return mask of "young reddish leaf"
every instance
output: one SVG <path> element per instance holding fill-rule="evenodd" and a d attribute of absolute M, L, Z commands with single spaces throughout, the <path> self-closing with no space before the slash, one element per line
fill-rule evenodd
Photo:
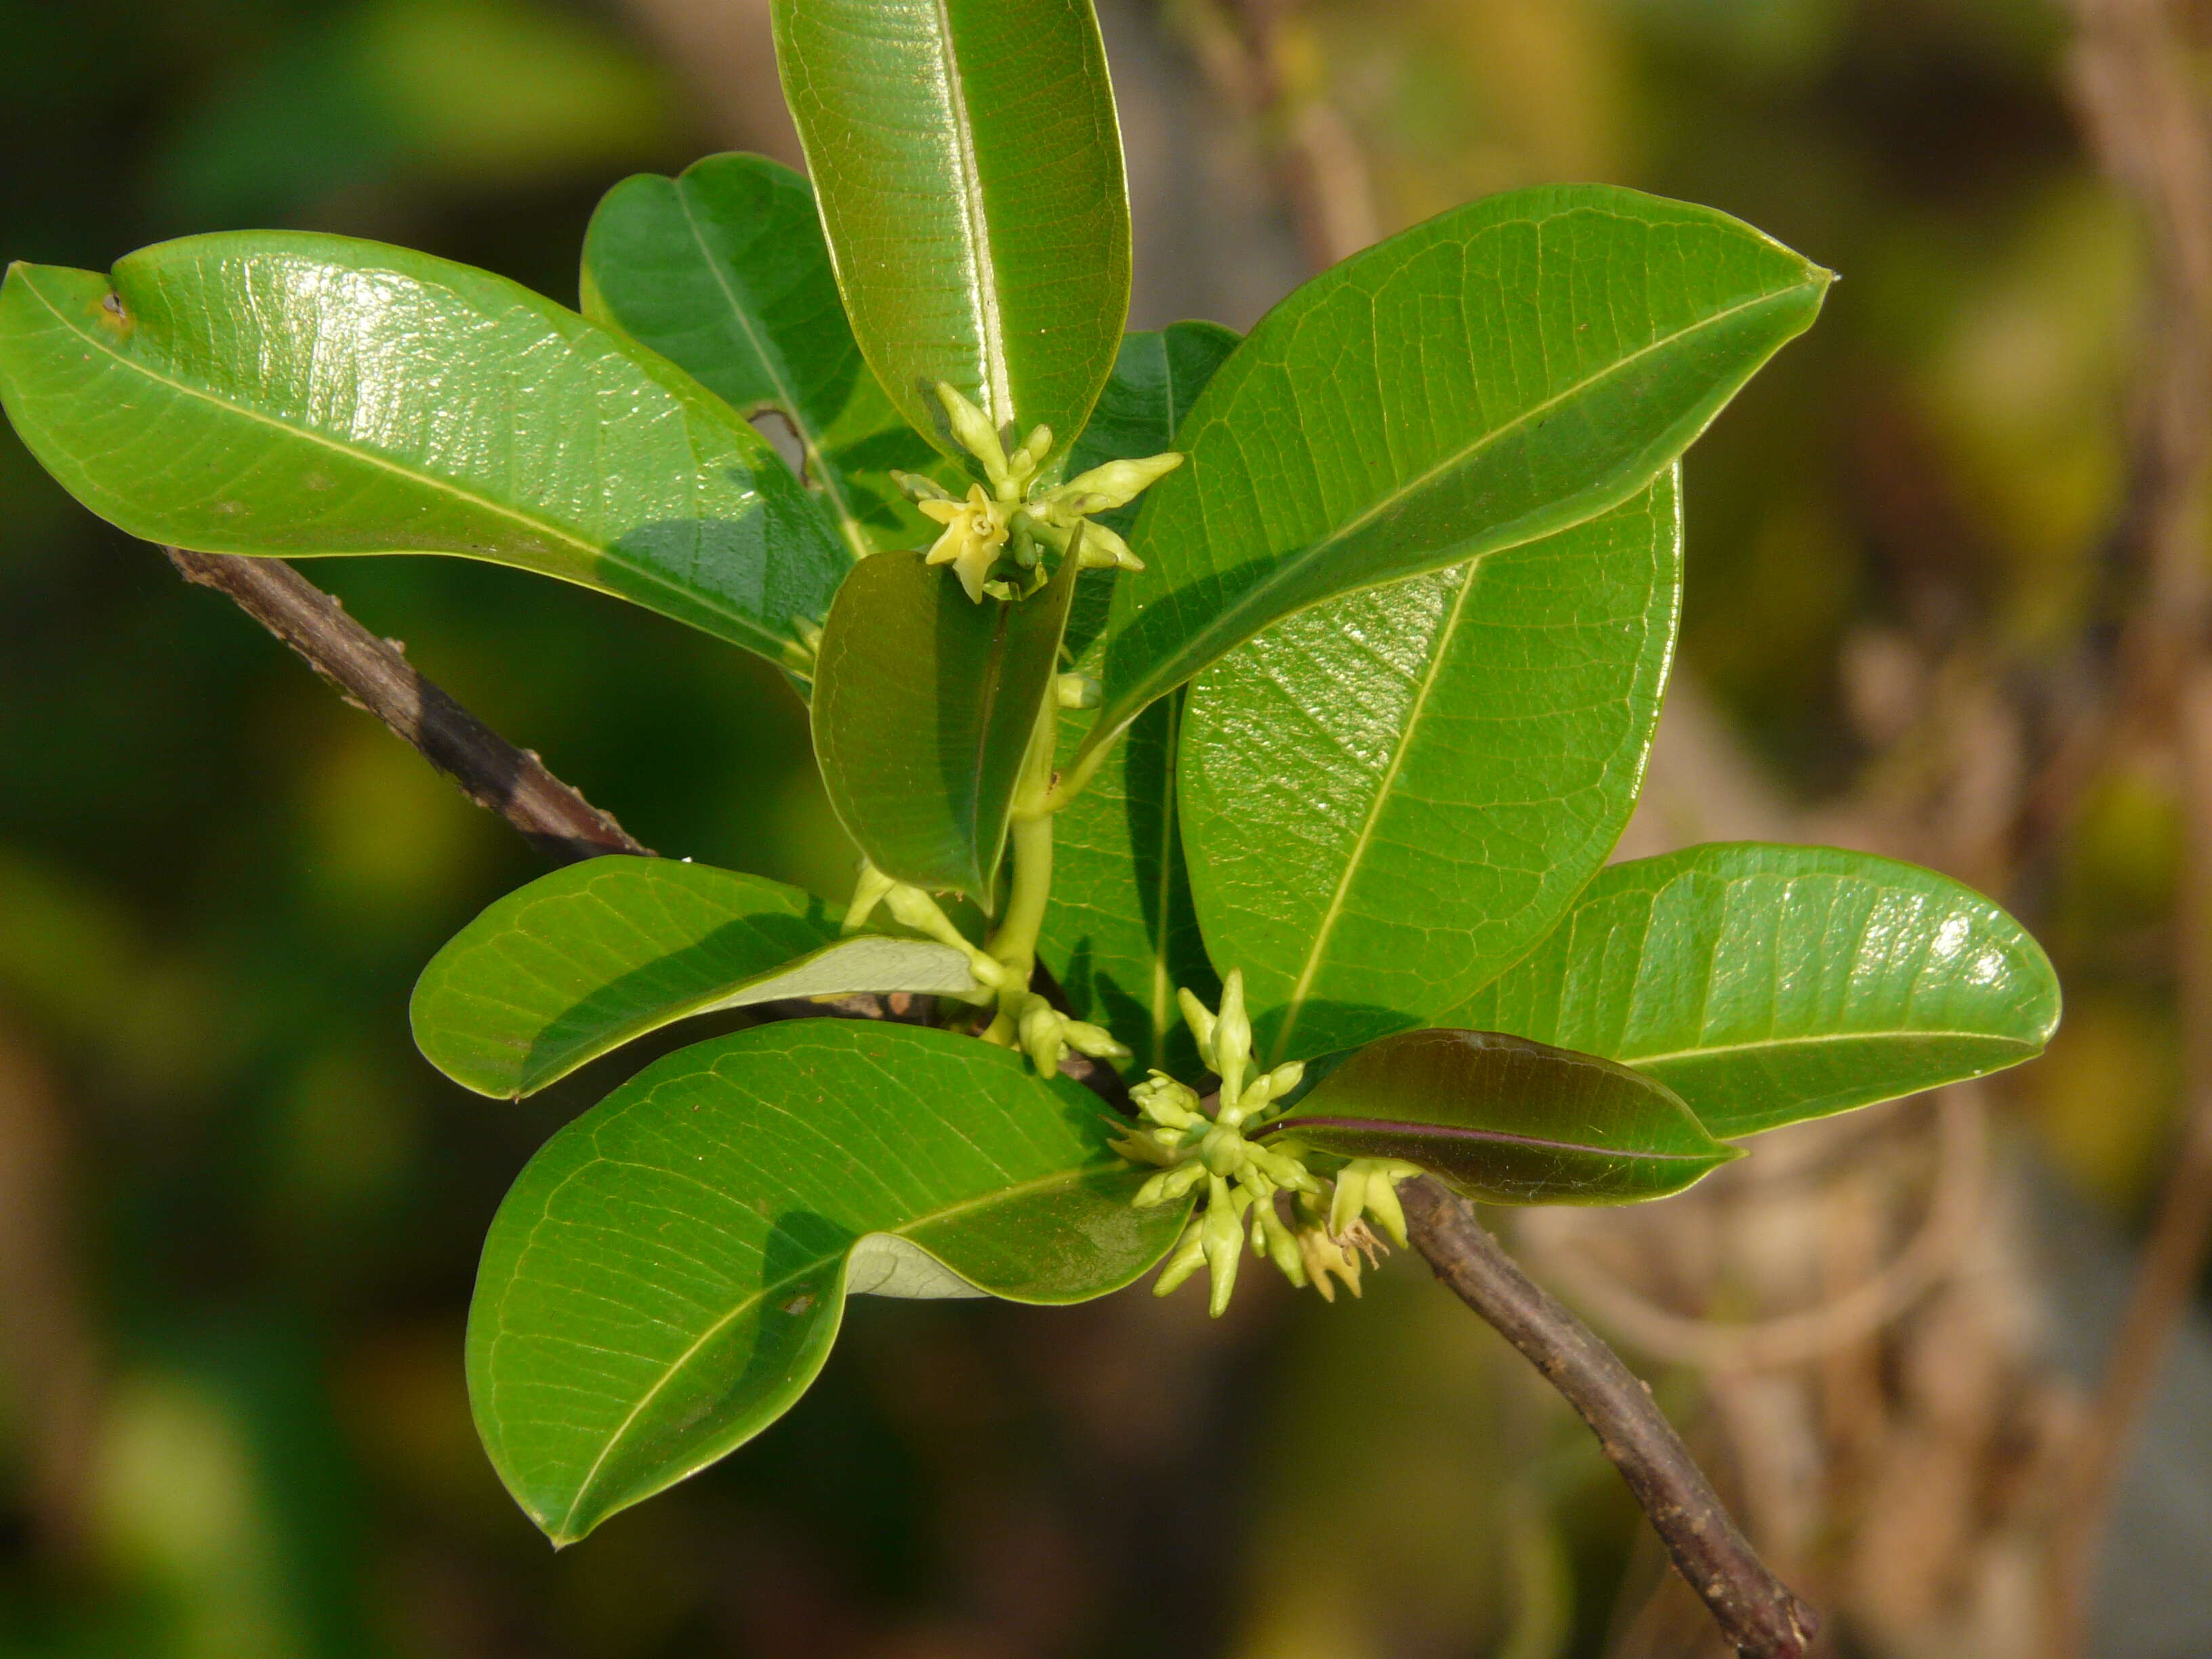
<path fill-rule="evenodd" d="M 1430 1029 L 1388 1036 L 1361 1049 L 1317 1083 L 1272 1133 L 1319 1150 L 1352 1158 L 1394 1158 L 1419 1164 L 1471 1196 L 1498 1203 L 1613 1204 L 1657 1198 L 1683 1189 L 1741 1152 L 1712 1138 L 1688 1108 L 1662 1084 L 1612 1062 L 1499 1033 Z"/>

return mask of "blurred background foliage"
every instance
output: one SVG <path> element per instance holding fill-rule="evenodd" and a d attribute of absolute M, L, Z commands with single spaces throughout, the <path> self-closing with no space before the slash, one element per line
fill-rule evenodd
<path fill-rule="evenodd" d="M 1043 1315 L 970 1304 L 858 1304 L 826 1378 L 798 1412 L 727 1464 L 556 1559 L 501 1492 L 472 1440 L 459 1349 L 476 1247 L 506 1182 L 544 1133 L 606 1086 L 605 1068 L 522 1108 L 461 1096 L 414 1056 L 404 1016 L 413 972 L 481 904 L 537 872 L 529 851 L 228 606 L 76 507 L 0 438 L 0 1656 L 288 1659 L 394 1656 L 1238 1655 L 1257 1659 L 1601 1653 L 1647 1570 L 1628 1500 L 1565 1414 L 1415 1267 L 1394 1262 L 1349 1309 L 1253 1290 L 1218 1329 L 1188 1296 Z M 1354 241 L 1489 191 L 1553 179 L 1607 179 L 1724 207 L 1843 272 L 1821 326 L 1765 374 L 1691 460 L 1686 667 L 1788 792 L 1817 803 L 1894 767 L 1937 648 L 1971 633 L 1995 677 L 2051 670 L 2096 625 L 2096 561 L 2123 498 L 2144 270 L 2135 221 L 2082 152 L 2060 82 L 2067 18 L 2042 0 L 1321 0 L 1277 8 L 1276 83 L 1242 102 L 1220 70 L 1224 16 L 1205 0 L 1106 0 L 1138 204 L 1139 327 L 1199 313 L 1243 327 L 1300 276 L 1314 248 L 1270 166 L 1283 111 L 1322 105 L 1370 187 Z M 162 236 L 252 225 L 309 226 L 406 243 L 497 270 L 570 304 L 583 224 L 613 180 L 738 143 L 788 152 L 755 4 L 720 0 L 161 0 L 135 8 L 0 0 L 0 255 L 94 267 Z M 852 858 L 812 778 L 800 708 L 771 672 L 695 634 L 586 593 L 457 561 L 322 562 L 308 571 L 471 707 L 659 848 L 841 893 Z M 2005 1097 L 2006 1126 L 2077 1202 L 2130 1229 L 2154 1190 L 2179 1090 L 2166 942 L 2180 841 L 2174 782 L 2154 758 L 2109 756 L 2062 851 L 2021 900 L 2061 962 L 2070 1010 L 2057 1048 Z"/>

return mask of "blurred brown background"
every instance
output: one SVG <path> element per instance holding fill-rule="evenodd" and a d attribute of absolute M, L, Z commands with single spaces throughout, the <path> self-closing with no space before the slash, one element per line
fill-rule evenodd
<path fill-rule="evenodd" d="M 1548 179 L 1612 179 L 1726 208 L 1843 273 L 1820 325 L 1759 380 L 1688 462 L 1691 576 L 1682 667 L 1630 851 L 1747 834 L 1834 840 L 1934 863 L 2014 904 L 2058 959 L 2069 1011 L 2051 1055 L 1993 1085 L 1786 1133 L 1692 1195 L 1630 1212 L 1500 1218 L 1517 1248 L 1647 1370 L 1778 1564 L 1832 1612 L 1825 1652 L 1900 1659 L 2202 1659 L 2212 1651 L 2212 1363 L 2189 1226 L 2212 1196 L 2212 1144 L 2185 1106 L 2212 1091 L 2212 683 L 2203 669 L 2204 454 L 2212 422 L 2212 21 L 2162 0 L 1102 0 L 1136 196 L 1139 327 L 1195 314 L 1245 327 L 1314 266 L 1472 195 Z M 1579 1425 L 1415 1263 L 1393 1262 L 1348 1309 L 1252 1283 L 1227 1321 L 1136 1294 L 1071 1312 L 859 1301 L 823 1382 L 785 1422 L 722 1466 L 556 1559 L 497 1487 L 469 1426 L 459 1346 L 477 1243 L 505 1184 L 543 1135 L 619 1075 L 603 1069 L 524 1107 L 462 1096 L 413 1055 L 404 1008 L 415 969 L 477 907 L 536 872 L 528 851 L 234 612 L 76 507 L 0 435 L 0 1657 L 984 1659 L 1115 1654 L 1275 1659 L 1695 1656 L 1711 1641 Z M 614 179 L 737 146 L 793 158 L 757 0 L 0 0 L 0 256 L 95 266 L 161 236 L 253 225 L 307 225 L 407 243 L 503 271 L 570 303 L 583 224 Z M 311 565 L 308 574 L 656 848 L 840 892 L 851 863 L 811 775 L 800 708 L 770 672 L 701 636 L 580 592 L 453 561 Z M 2118 1336 L 2148 1239 L 2159 1289 Z"/>

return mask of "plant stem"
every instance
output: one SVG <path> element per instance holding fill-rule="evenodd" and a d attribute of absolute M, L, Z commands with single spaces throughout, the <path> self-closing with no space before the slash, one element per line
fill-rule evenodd
<path fill-rule="evenodd" d="M 187 581 L 223 592 L 359 707 L 380 719 L 480 805 L 499 814 L 546 856 L 563 865 L 611 853 L 649 856 L 651 851 L 547 770 L 535 753 L 508 744 L 410 665 L 398 643 L 380 638 L 347 614 L 340 603 L 279 559 L 203 554 L 165 546 L 170 562 Z"/>
<path fill-rule="evenodd" d="M 989 945 L 990 953 L 1016 974 L 1018 985 L 1025 992 L 1034 969 L 1036 947 L 1048 899 L 1053 863 L 1053 818 L 1048 814 L 1030 817 L 1016 817 L 1012 823 L 1012 878 L 1006 911 Z"/>
<path fill-rule="evenodd" d="M 1655 1403 L 1648 1389 L 1595 1333 L 1534 1282 L 1503 1251 L 1466 1202 L 1431 1176 L 1406 1182 L 1399 1190 L 1412 1239 L 1441 1280 L 1526 1357 L 1588 1423 L 1649 1516 L 1677 1567 L 1743 1659 L 1802 1659 L 1819 1624 L 1818 1614 L 1771 1573 L 1735 1524 L 1687 1448 Z"/>

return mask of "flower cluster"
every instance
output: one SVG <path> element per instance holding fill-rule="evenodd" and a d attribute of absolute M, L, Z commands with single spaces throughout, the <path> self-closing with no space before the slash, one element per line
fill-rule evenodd
<path fill-rule="evenodd" d="M 1051 428 L 1038 425 L 1009 455 L 1000 434 L 975 405 L 950 385 L 940 382 L 936 388 L 955 439 L 977 460 L 989 483 L 972 484 L 964 497 L 955 496 L 929 479 L 901 471 L 893 475 L 925 514 L 945 529 L 927 555 L 929 563 L 951 564 L 968 596 L 979 603 L 987 593 L 1004 599 L 1019 597 L 1042 583 L 1039 547 L 1065 554 L 1073 544 L 1085 568 L 1144 568 L 1122 538 L 1091 515 L 1121 507 L 1182 461 L 1176 453 L 1107 463 L 1065 483 L 1051 483 L 1045 464 L 1054 445 Z M 1002 562 L 1012 565 L 1011 574 L 994 576 Z"/>
<path fill-rule="evenodd" d="M 1329 1179 L 1316 1172 L 1295 1142 L 1257 1140 L 1304 1079 L 1304 1064 L 1295 1061 L 1255 1074 L 1241 971 L 1231 970 L 1218 1012 L 1209 1012 L 1188 988 L 1178 994 L 1204 1060 L 1222 1081 L 1211 1113 L 1194 1091 L 1157 1071 L 1133 1090 L 1140 1126 L 1126 1129 L 1111 1143 L 1124 1158 L 1159 1169 L 1132 1200 L 1139 1209 L 1174 1203 L 1199 1190 L 1203 1200 L 1155 1282 L 1155 1294 L 1165 1296 L 1204 1266 L 1210 1274 L 1210 1310 L 1218 1317 L 1228 1306 L 1247 1237 L 1255 1254 L 1273 1262 L 1296 1287 L 1311 1285 L 1332 1301 L 1337 1280 L 1358 1294 L 1362 1254 L 1371 1265 L 1383 1247 L 1366 1222 L 1370 1214 L 1401 1246 L 1407 1235 L 1395 1183 L 1419 1171 L 1397 1160 L 1359 1159 L 1345 1162 Z"/>

